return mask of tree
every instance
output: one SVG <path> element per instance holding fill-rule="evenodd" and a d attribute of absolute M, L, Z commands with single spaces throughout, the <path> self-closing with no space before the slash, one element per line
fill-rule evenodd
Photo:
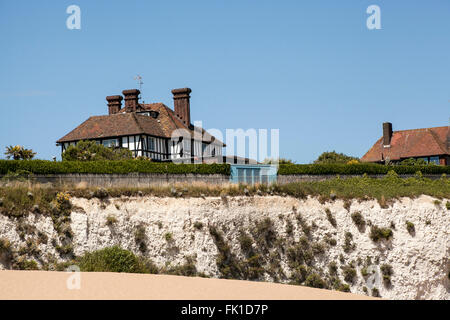
<path fill-rule="evenodd" d="M 278 164 L 295 164 L 295 162 L 290 159 L 280 158 L 278 160 Z M 263 164 L 273 164 L 277 163 L 276 159 L 271 158 L 267 158 L 263 160 Z"/>
<path fill-rule="evenodd" d="M 349 156 L 342 153 L 337 153 L 334 151 L 330 152 L 324 152 L 313 162 L 317 164 L 336 163 L 347 163 L 352 160 L 360 161 L 359 160 L 359 159 L 355 157 Z"/>
<path fill-rule="evenodd" d="M 62 161 L 87 161 L 110 160 L 123 160 L 132 159 L 132 154 L 130 150 L 125 148 L 106 147 L 93 141 L 79 141 L 75 146 L 73 145 L 69 146 L 62 154 Z"/>
<path fill-rule="evenodd" d="M 15 146 L 8 146 L 7 145 L 5 154 L 8 159 L 14 158 L 12 159 L 16 160 L 30 160 L 37 154 L 30 149 L 26 149 L 22 146 L 17 145 Z"/>

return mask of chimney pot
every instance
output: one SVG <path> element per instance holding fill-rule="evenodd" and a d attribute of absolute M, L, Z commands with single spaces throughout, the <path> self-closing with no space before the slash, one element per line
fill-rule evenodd
<path fill-rule="evenodd" d="M 123 93 L 125 100 L 125 107 L 127 112 L 135 112 L 137 109 L 139 105 L 138 101 L 140 92 L 138 89 L 128 89 L 130 90 L 125 90 L 121 92 Z"/>
<path fill-rule="evenodd" d="M 180 120 L 187 126 L 191 126 L 190 115 L 190 93 L 193 91 L 189 88 L 180 88 L 178 89 L 173 89 L 172 91 L 174 102 L 174 109 L 175 113 Z"/>
<path fill-rule="evenodd" d="M 119 113 L 119 112 L 121 108 L 121 102 L 123 99 L 123 97 L 119 95 L 115 95 L 113 96 L 107 96 L 106 99 L 108 103 L 108 109 L 109 115 Z"/>
<path fill-rule="evenodd" d="M 393 132 L 392 129 L 392 123 L 388 122 L 384 122 L 386 123 L 383 123 L 383 146 L 386 146 L 384 147 L 390 146 Z"/>

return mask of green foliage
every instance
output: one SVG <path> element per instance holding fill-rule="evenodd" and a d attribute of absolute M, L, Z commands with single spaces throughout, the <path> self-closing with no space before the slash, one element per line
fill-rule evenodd
<path fill-rule="evenodd" d="M 60 162 L 41 160 L 18 161 L 12 160 L 0 160 L 0 174 L 13 173 L 22 170 L 35 174 L 63 174 L 74 173 L 113 174 L 143 173 L 176 174 L 219 174 L 230 175 L 230 164 L 182 164 L 155 162 L 144 160 L 124 160 L 116 161 L 112 160 L 98 161 L 58 161 Z"/>
<path fill-rule="evenodd" d="M 106 248 L 86 254 L 78 259 L 81 271 L 90 272 L 110 272 L 133 273 L 150 273 L 154 270 L 148 266 L 150 265 L 140 259 L 131 252 L 120 248 L 116 246 Z"/>
<path fill-rule="evenodd" d="M 410 222 L 411 221 L 406 221 L 405 225 L 406 224 L 407 231 L 411 234 L 414 234 L 415 230 L 415 226 L 414 223 Z"/>
<path fill-rule="evenodd" d="M 17 262 L 16 263 L 15 269 L 22 270 L 39 270 L 39 268 L 37 262 L 33 260 L 27 260 L 23 258 L 19 258 Z"/>
<path fill-rule="evenodd" d="M 353 241 L 353 236 L 350 232 L 346 232 L 345 235 L 344 245 L 343 248 L 345 253 L 349 253 L 350 251 L 354 250 L 355 246 L 356 246 L 354 242 Z"/>
<path fill-rule="evenodd" d="M 373 288 L 372 289 L 372 296 L 375 297 L 380 297 L 380 295 L 379 290 L 375 287 Z"/>
<path fill-rule="evenodd" d="M 173 234 L 170 232 L 166 232 L 168 233 L 165 233 L 164 237 L 167 242 L 169 242 L 173 241 Z"/>
<path fill-rule="evenodd" d="M 450 210 L 450 201 L 446 201 L 446 209 L 449 210 Z"/>
<path fill-rule="evenodd" d="M 417 159 L 413 158 L 409 158 L 400 162 L 400 165 L 418 166 L 420 166 L 429 165 L 424 159 L 419 158 Z M 429 164 L 431 165 L 435 165 L 433 164 Z"/>
<path fill-rule="evenodd" d="M 184 264 L 180 265 L 170 268 L 167 272 L 163 272 L 171 275 L 190 276 L 195 276 L 197 275 L 197 271 L 194 258 L 190 257 L 185 257 L 186 262 Z"/>
<path fill-rule="evenodd" d="M 17 146 L 12 146 L 6 147 L 6 151 L 5 154 L 7 158 L 7 159 L 22 160 L 30 160 L 37 154 L 30 149 L 26 149 L 22 146 L 16 145 Z"/>
<path fill-rule="evenodd" d="M 359 160 L 358 158 L 350 156 L 348 156 L 342 153 L 337 153 L 334 151 L 330 152 L 323 152 L 314 162 L 315 164 L 319 164 L 340 163 L 346 163 L 352 160 Z"/>
<path fill-rule="evenodd" d="M 325 281 L 317 274 L 315 273 L 311 273 L 313 274 L 308 275 L 304 283 L 304 285 L 311 287 L 318 288 L 327 288 L 327 285 Z"/>
<path fill-rule="evenodd" d="M 122 148 L 106 147 L 93 141 L 80 141 L 75 145 L 77 146 L 71 145 L 63 152 L 62 157 L 63 161 L 88 161 L 111 160 L 123 160 L 132 159 L 132 153 L 130 149 Z"/>
<path fill-rule="evenodd" d="M 372 241 L 377 242 L 381 239 L 389 240 L 393 235 L 393 231 L 389 228 L 380 228 L 376 226 L 372 226 L 370 231 L 370 235 L 369 236 Z"/>
<path fill-rule="evenodd" d="M 117 223 L 118 220 L 117 219 L 114 215 L 108 215 L 106 219 L 106 225 L 108 226 L 112 226 L 116 223 Z"/>
<path fill-rule="evenodd" d="M 383 264 L 380 268 L 381 271 L 383 276 L 383 281 L 385 285 L 386 286 L 392 285 L 391 284 L 391 276 L 393 273 L 393 269 L 391 265 L 387 264 Z"/>
<path fill-rule="evenodd" d="M 145 241 L 146 241 L 146 237 L 145 226 L 141 224 L 137 226 L 136 225 L 134 234 L 135 242 L 138 245 L 139 249 L 142 253 L 146 252 L 147 248 Z"/>
<path fill-rule="evenodd" d="M 345 266 L 341 267 L 343 272 L 344 280 L 348 282 L 348 283 L 352 283 L 357 274 L 356 271 L 357 270 L 352 267 L 354 266 L 349 265 L 347 266 Z"/>
<path fill-rule="evenodd" d="M 193 226 L 194 226 L 195 229 L 200 230 L 203 228 L 203 223 L 201 222 L 197 222 L 199 221 L 195 222 Z"/>
<path fill-rule="evenodd" d="M 243 231 L 241 231 L 238 240 L 240 244 L 241 249 L 244 254 L 244 255 L 249 256 L 253 254 L 252 243 L 253 245 L 253 240 L 248 234 Z"/>
<path fill-rule="evenodd" d="M 450 166 L 428 165 L 398 165 L 390 166 L 372 163 L 359 163 L 355 164 L 337 163 L 320 163 L 316 164 L 280 164 L 278 171 L 278 175 L 360 175 L 366 174 L 379 175 L 387 174 L 389 171 L 393 171 L 399 174 L 415 174 L 419 169 L 422 174 L 450 174 Z"/>
<path fill-rule="evenodd" d="M 351 216 L 352 220 L 358 228 L 360 231 L 365 225 L 365 221 L 360 211 L 357 211 L 351 214 Z"/>
<path fill-rule="evenodd" d="M 215 243 L 218 250 L 218 255 L 216 259 L 216 264 L 221 275 L 221 277 L 231 279 L 241 279 L 243 275 L 241 267 L 238 260 L 235 255 L 231 251 L 230 245 L 228 245 L 223 237 L 223 234 L 214 226 L 210 226 L 209 231 Z"/>
<path fill-rule="evenodd" d="M 325 210 L 327 218 L 331 225 L 336 228 L 337 227 L 337 223 L 336 220 L 333 216 L 329 208 L 326 208 Z"/>

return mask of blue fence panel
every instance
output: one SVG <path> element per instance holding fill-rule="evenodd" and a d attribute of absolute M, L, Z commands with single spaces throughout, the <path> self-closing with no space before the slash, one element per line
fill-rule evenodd
<path fill-rule="evenodd" d="M 268 184 L 273 183 L 277 181 L 277 166 L 271 165 L 259 165 L 237 164 L 231 164 L 231 170 L 230 181 L 234 183 L 243 183 L 247 184 L 252 185 L 256 183 L 261 183 Z"/>

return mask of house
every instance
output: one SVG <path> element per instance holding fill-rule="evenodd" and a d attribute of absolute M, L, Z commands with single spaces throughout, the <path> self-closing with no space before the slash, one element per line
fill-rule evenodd
<path fill-rule="evenodd" d="M 174 111 L 162 103 L 143 104 L 138 102 L 140 91 L 136 89 L 122 91 L 124 98 L 120 95 L 108 96 L 106 98 L 108 105 L 108 115 L 92 116 L 73 130 L 58 140 L 57 145 L 61 147 L 62 153 L 71 145 L 75 145 L 79 140 L 92 140 L 109 147 L 111 146 L 130 149 L 134 157 L 144 156 L 156 161 L 186 160 L 191 162 L 198 161 L 219 162 L 222 158 L 222 150 L 225 144 L 214 137 L 201 128 L 195 127 L 191 124 L 190 109 L 190 97 L 191 89 L 185 88 L 172 90 L 174 102 Z M 126 101 L 122 108 L 122 100 Z"/>
<path fill-rule="evenodd" d="M 383 124 L 383 135 L 360 160 L 363 162 L 373 162 L 377 163 L 398 162 L 409 158 L 422 159 L 428 163 L 432 163 L 440 165 L 450 165 L 450 135 L 449 126 L 395 131 L 392 130 L 392 123 L 387 122 Z"/>

